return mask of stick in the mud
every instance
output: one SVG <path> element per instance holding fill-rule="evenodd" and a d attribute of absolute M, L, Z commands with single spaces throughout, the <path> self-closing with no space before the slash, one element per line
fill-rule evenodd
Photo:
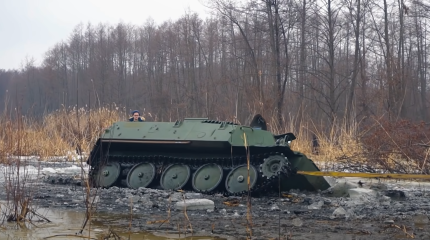
<path fill-rule="evenodd" d="M 30 209 L 30 212 L 46 221 L 50 223 L 53 222 L 51 221 L 45 217 L 37 213 L 37 212 L 32 209 Z"/>

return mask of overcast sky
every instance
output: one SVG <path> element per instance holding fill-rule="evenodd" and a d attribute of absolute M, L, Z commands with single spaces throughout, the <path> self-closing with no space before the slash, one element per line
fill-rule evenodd
<path fill-rule="evenodd" d="M 208 14 L 208 9 L 204 7 L 201 0 L 0 0 L 0 69 L 20 69 L 26 58 L 34 58 L 36 61 L 36 66 L 40 64 L 46 51 L 62 40 L 66 41 L 72 32 L 73 28 L 83 22 L 85 26 L 89 21 L 94 25 L 101 23 L 107 23 L 115 25 L 120 22 L 141 25 L 150 17 L 158 24 L 170 19 L 175 20 L 182 16 L 187 12 L 197 12 L 204 20 Z"/>

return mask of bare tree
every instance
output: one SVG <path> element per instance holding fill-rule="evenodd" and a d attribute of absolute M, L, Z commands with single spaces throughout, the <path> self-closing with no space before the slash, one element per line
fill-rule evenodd
<path fill-rule="evenodd" d="M 357 78 L 359 70 L 360 52 L 360 27 L 362 15 L 361 8 L 361 0 L 356 0 L 355 11 L 353 5 L 352 7 L 352 2 L 348 2 L 349 12 L 351 16 L 351 20 L 353 25 L 355 41 L 354 52 L 354 60 L 352 68 L 351 84 L 350 85 L 347 103 L 346 110 L 346 115 L 347 123 L 351 123 L 352 117 L 353 103 L 355 95 L 355 91 L 357 83 Z"/>
<path fill-rule="evenodd" d="M 154 120 L 172 120 L 188 116 L 206 116 L 215 118 L 236 120 L 245 123 L 257 112 L 271 120 L 271 126 L 282 126 L 286 113 L 300 121 L 307 121 L 303 114 L 328 126 L 337 118 L 345 117 L 351 124 L 357 117 L 364 118 L 370 115 L 388 116 L 392 119 L 405 118 L 416 120 L 428 120 L 427 98 L 429 34 L 428 30 L 429 6 L 425 1 L 385 0 L 380 2 L 371 0 L 316 1 L 312 0 L 262 0 L 242 1 L 216 0 L 209 3 L 216 12 L 210 19 L 202 20 L 197 14 L 187 13 L 179 19 L 157 25 L 150 19 L 141 26 L 118 24 L 78 25 L 67 40 L 60 42 L 47 51 L 40 67 L 30 64 L 19 71 L 10 73 L 8 83 L 0 83 L 14 93 L 12 104 L 23 106 L 23 112 L 38 112 L 49 111 L 63 106 L 93 107 L 115 104 L 128 110 L 137 108 L 151 112 Z"/>

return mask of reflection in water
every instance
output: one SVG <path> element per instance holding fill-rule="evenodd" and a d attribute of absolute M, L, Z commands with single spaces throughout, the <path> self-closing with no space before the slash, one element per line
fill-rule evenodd
<path fill-rule="evenodd" d="M 40 208 L 36 212 L 43 216 L 52 221 L 51 223 L 39 221 L 37 217 L 32 218 L 33 224 L 27 224 L 23 227 L 18 226 L 16 222 L 11 222 L 5 223 L 6 231 L 0 232 L 0 239 L 22 239 L 42 239 L 49 236 L 62 235 L 75 235 L 79 232 L 83 222 L 84 214 L 79 212 L 71 211 L 63 211 Z M 69 239 L 72 237 L 67 237 L 59 238 L 61 237 L 51 239 Z M 83 232 L 87 237 L 89 232 L 87 230 Z M 95 237 L 97 232 L 96 231 L 90 235 Z"/>
<path fill-rule="evenodd" d="M 28 224 L 24 227 L 18 227 L 16 222 L 8 222 L 0 223 L 0 239 L 20 240 L 33 239 L 80 239 L 84 236 L 96 239 L 107 234 L 110 226 L 97 222 L 91 225 L 91 231 L 87 228 L 83 231 L 82 235 L 79 235 L 80 230 L 85 218 L 85 213 L 73 211 L 64 211 L 41 208 L 37 210 L 37 212 L 53 222 L 49 223 L 36 221 L 38 217 L 32 218 L 33 224 Z M 125 239 L 135 240 L 139 239 L 154 240 L 182 239 L 193 240 L 212 240 L 218 238 L 208 237 L 188 237 L 184 238 L 182 234 L 180 239 L 178 234 L 156 234 L 159 236 L 145 232 L 138 233 L 120 232 L 125 230 L 124 226 L 118 226 L 118 229 L 113 228 L 114 231 Z M 125 216 L 111 215 L 106 217 L 107 222 L 113 223 L 112 222 L 119 219 L 126 219 Z"/>

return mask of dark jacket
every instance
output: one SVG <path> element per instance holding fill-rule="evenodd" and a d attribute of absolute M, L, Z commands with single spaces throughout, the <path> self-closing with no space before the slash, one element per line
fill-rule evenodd
<path fill-rule="evenodd" d="M 144 122 L 145 120 L 145 118 L 143 117 L 139 117 L 137 121 L 140 122 Z M 130 118 L 129 119 L 130 122 L 134 122 L 134 117 L 132 117 Z"/>

